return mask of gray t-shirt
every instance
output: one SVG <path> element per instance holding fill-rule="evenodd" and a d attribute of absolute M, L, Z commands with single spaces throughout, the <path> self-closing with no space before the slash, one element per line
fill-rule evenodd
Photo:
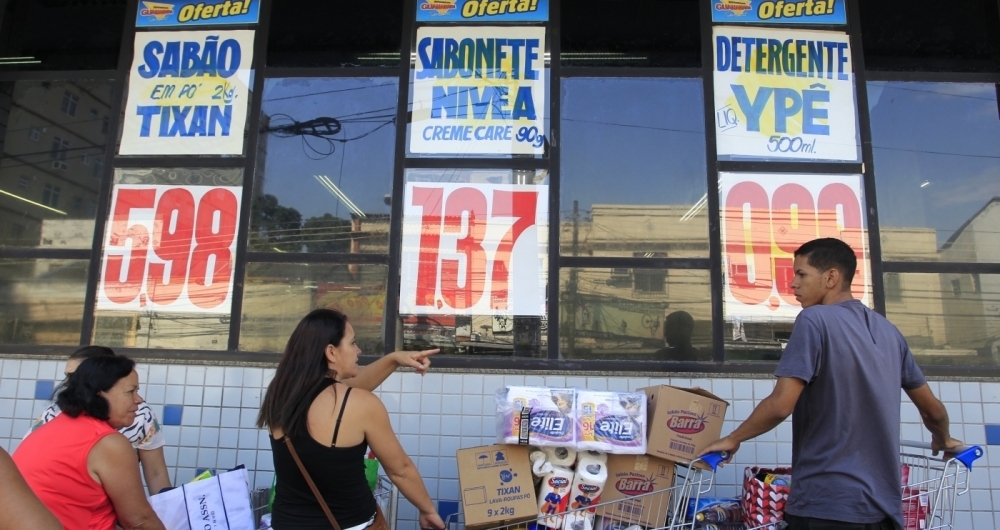
<path fill-rule="evenodd" d="M 921 387 L 925 380 L 904 338 L 895 326 L 857 300 L 837 304 L 813 306 L 802 311 L 797 318 L 789 341 L 775 372 L 777 377 L 795 377 L 807 383 L 794 409 L 793 424 L 792 487 L 786 510 L 793 515 L 858 523 L 874 523 L 889 517 L 902 529 L 901 480 L 899 457 L 901 388 L 909 390 Z"/>

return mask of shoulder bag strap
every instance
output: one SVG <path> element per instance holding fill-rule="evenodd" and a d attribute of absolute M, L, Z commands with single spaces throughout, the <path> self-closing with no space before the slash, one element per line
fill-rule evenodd
<path fill-rule="evenodd" d="M 340 526 L 337 522 L 314 482 L 302 463 L 289 437 L 286 435 L 284 438 L 285 443 L 289 450 L 303 477 L 314 494 L 324 513 L 335 530 L 341 530 Z"/>

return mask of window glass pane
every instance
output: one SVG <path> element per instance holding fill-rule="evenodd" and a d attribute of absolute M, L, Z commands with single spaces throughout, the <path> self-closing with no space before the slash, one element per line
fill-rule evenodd
<path fill-rule="evenodd" d="M 267 62 L 269 66 L 339 66 L 343 67 L 364 66 L 399 66 L 404 4 L 396 0 L 372 0 L 347 4 L 325 0 L 282 0 L 272 4 Z"/>
<path fill-rule="evenodd" d="M 300 320 L 311 310 L 321 308 L 335 309 L 345 313 L 354 329 L 358 345 L 365 355 L 381 355 L 384 350 L 382 330 L 388 268 L 383 265 L 333 265 L 262 263 L 250 263 L 247 270 L 241 325 L 240 350 L 282 352 L 290 335 Z"/>
<path fill-rule="evenodd" d="M 997 315 L 1000 304 L 1000 275 L 964 274 L 899 273 L 896 282 L 900 289 L 900 296 L 894 300 L 886 300 L 886 317 L 900 329 L 919 363 L 925 365 L 1000 365 L 1000 320 Z"/>
<path fill-rule="evenodd" d="M 406 173 L 400 303 L 404 347 L 410 349 L 439 347 L 447 354 L 541 357 L 546 354 L 547 334 L 546 306 L 548 247 L 548 173 L 541 170 L 485 170 L 409 169 Z"/>
<path fill-rule="evenodd" d="M 560 218 L 562 223 L 560 249 L 562 255 L 645 257 L 708 257 L 707 190 L 703 97 L 701 81 L 690 79 L 652 79 L 572 78 L 562 81 L 562 189 Z"/>
<path fill-rule="evenodd" d="M 933 0 L 915 0 L 907 3 L 907 9 L 901 9 L 892 2 L 858 2 L 866 68 L 882 70 L 956 71 L 997 71 L 1000 64 L 1000 16 L 997 2 L 993 0 L 968 0 L 948 5 L 948 9 Z"/>
<path fill-rule="evenodd" d="M 10 109 L 0 112 L 0 136 L 4 137 L 0 159 L 0 246 L 59 248 L 92 248 L 95 217 L 107 140 L 107 131 L 102 129 L 102 119 L 110 116 L 111 81 L 18 81 L 0 84 L 0 108 Z"/>
<path fill-rule="evenodd" d="M 292 78 L 265 80 L 257 171 L 252 208 L 249 247 L 251 251 L 280 252 L 370 253 L 387 254 L 395 138 L 398 80 L 393 78 L 353 78 L 323 79 Z"/>
<path fill-rule="evenodd" d="M 5 300 L 0 306 L 0 343 L 14 344 L 79 345 L 83 315 L 89 260 L 2 259 L 0 263 L 0 299 Z"/>
<path fill-rule="evenodd" d="M 996 87 L 991 84 L 869 82 L 868 86 L 883 255 L 886 259 L 919 261 L 1000 262 L 1000 138 Z"/>
<path fill-rule="evenodd" d="M 560 350 L 563 358 L 572 359 L 708 361 L 712 359 L 712 337 L 710 272 L 698 270 L 566 268 L 560 271 Z"/>
<path fill-rule="evenodd" d="M 627 3 L 610 3 L 605 0 L 578 0 L 564 4 L 562 12 L 562 37 L 561 62 L 562 66 L 700 67 L 700 22 L 698 2 L 694 0 L 669 1 L 655 0 L 634 0 Z"/>
<path fill-rule="evenodd" d="M 243 180 L 242 169 L 205 168 L 201 169 L 152 168 L 148 169 L 117 169 L 109 219 L 122 221 L 110 222 L 103 248 L 102 266 L 92 339 L 94 343 L 120 347 L 219 350 L 227 349 L 228 342 L 235 249 Z"/>
<path fill-rule="evenodd" d="M 78 2 L 43 0 L 12 0 L 8 2 L 0 20 L 0 58 L 12 58 L 0 61 L 0 71 L 19 70 L 50 70 L 117 69 L 127 2 L 120 0 L 96 2 Z"/>

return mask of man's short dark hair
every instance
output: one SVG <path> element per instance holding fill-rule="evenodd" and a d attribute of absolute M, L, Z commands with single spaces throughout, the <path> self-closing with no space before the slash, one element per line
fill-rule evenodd
<path fill-rule="evenodd" d="M 84 360 L 73 374 L 64 381 L 56 399 L 56 403 L 63 413 L 75 418 L 83 414 L 102 420 L 108 420 L 110 411 L 108 401 L 98 393 L 106 392 L 116 385 L 120 379 L 128 376 L 134 370 L 135 362 L 122 355 L 98 355 Z"/>
<path fill-rule="evenodd" d="M 832 269 L 837 269 L 841 274 L 844 280 L 843 289 L 849 291 L 857 266 L 857 260 L 854 250 L 847 244 L 841 240 L 833 238 L 820 238 L 808 242 L 799 247 L 794 253 L 795 257 L 806 256 L 808 264 L 822 272 Z"/>

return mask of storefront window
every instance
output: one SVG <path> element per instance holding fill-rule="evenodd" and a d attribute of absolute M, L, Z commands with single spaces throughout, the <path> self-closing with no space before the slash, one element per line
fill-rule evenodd
<path fill-rule="evenodd" d="M 710 297 L 710 276 L 708 271 L 694 270 L 611 268 L 568 268 L 560 271 L 560 350 L 563 357 L 569 359 L 684 361 L 707 361 L 712 359 L 712 321 Z"/>
<path fill-rule="evenodd" d="M 707 257 L 709 253 L 704 111 L 701 80 L 688 79 L 569 78 L 562 84 L 561 221 L 560 253 L 572 256 L 665 257 Z"/>
<path fill-rule="evenodd" d="M 3 11 L 0 22 L 0 71 L 23 70 L 74 70 L 97 69 L 113 70 L 117 67 L 126 11 L 126 2 L 119 1 L 103 2 L 56 2 L 44 0 L 10 0 Z"/>
<path fill-rule="evenodd" d="M 968 274 L 899 273 L 897 282 L 901 290 L 900 297 L 886 302 L 886 316 L 902 332 L 919 363 L 923 365 L 955 365 L 959 366 L 1000 365 L 1000 275 Z"/>
<path fill-rule="evenodd" d="M 271 66 L 290 67 L 387 67 L 399 65 L 404 5 L 396 0 L 373 0 L 346 5 L 328 0 L 282 0 L 272 3 L 267 65 Z"/>
<path fill-rule="evenodd" d="M 92 248 L 99 189 L 102 180 L 108 130 L 101 125 L 111 114 L 112 81 L 19 81 L 0 84 L 0 98 L 5 99 L 10 110 L 0 125 L 0 134 L 4 138 L 0 164 L 0 246 L 76 249 Z"/>
<path fill-rule="evenodd" d="M 385 265 L 374 265 L 254 263 L 248 265 L 241 322 L 240 349 L 252 351 L 280 352 L 284 350 L 288 338 L 302 317 L 313 309 L 326 308 L 339 310 L 346 314 L 355 331 L 357 343 L 365 355 L 381 355 L 384 347 L 381 339 L 388 269 Z"/>
<path fill-rule="evenodd" d="M 89 260 L 21 259 L 1 259 L 0 264 L 0 297 L 4 302 L 0 307 L 0 343 L 15 344 L 79 345 L 87 280 Z"/>
<path fill-rule="evenodd" d="M 991 84 L 869 82 L 868 87 L 883 256 L 887 259 L 913 261 L 1000 262 L 1000 160 L 1000 129 L 996 87 Z"/>
<path fill-rule="evenodd" d="M 291 78 L 265 80 L 258 150 L 259 164 L 252 207 L 249 245 L 250 251 L 277 252 L 387 254 L 398 85 L 397 78 L 338 78 L 328 79 Z"/>
<path fill-rule="evenodd" d="M 670 1 L 648 0 L 634 0 L 625 5 L 615 5 L 599 0 L 579 0 L 562 4 L 562 47 L 560 60 L 562 66 L 597 67 L 695 67 L 701 66 L 700 51 L 700 29 L 699 2 L 695 0 Z"/>
<path fill-rule="evenodd" d="M 539 357 L 547 350 L 546 297 L 548 261 L 548 173 L 540 170 L 482 170 L 410 169 L 406 174 L 399 313 L 402 322 L 403 344 L 406 349 L 441 347 L 444 353 L 528 357 Z"/>
<path fill-rule="evenodd" d="M 238 226 L 243 181 L 241 169 L 153 169 L 117 169 L 102 254 L 93 335 L 93 342 L 115 347 L 221 350 L 227 349 Z"/>

